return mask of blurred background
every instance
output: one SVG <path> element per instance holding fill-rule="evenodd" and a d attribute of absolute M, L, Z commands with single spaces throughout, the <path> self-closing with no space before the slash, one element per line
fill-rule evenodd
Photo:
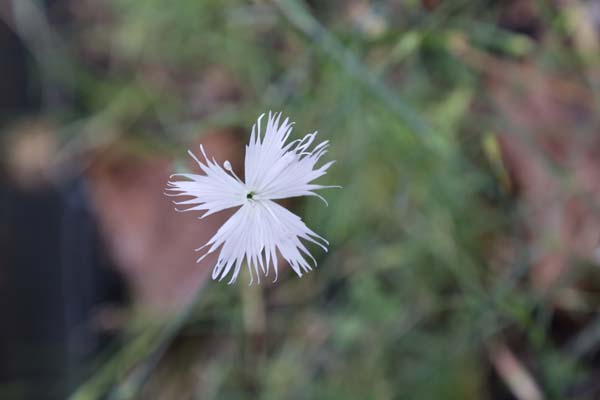
<path fill-rule="evenodd" d="M 600 2 L 593 0 L 330 0 L 144 0 L 4 0 L 0 1 L 0 399 L 516 399 L 599 399 L 600 391 Z M 327 191 L 328 208 L 316 199 L 292 199 L 285 204 L 331 242 L 329 253 L 313 248 L 320 267 L 300 280 L 283 264 L 278 283 L 247 286 L 247 275 L 231 286 L 209 280 L 214 258 L 196 264 L 194 249 L 205 243 L 231 213 L 224 212 L 199 221 L 193 213 L 177 213 L 163 191 L 170 173 L 196 170 L 185 152 L 202 144 L 219 160 L 230 160 L 241 177 L 244 146 L 255 118 L 267 110 L 282 111 L 295 121 L 295 136 L 315 130 L 332 142 L 329 158 L 338 161 L 319 183 L 343 185 L 343 189 Z"/>

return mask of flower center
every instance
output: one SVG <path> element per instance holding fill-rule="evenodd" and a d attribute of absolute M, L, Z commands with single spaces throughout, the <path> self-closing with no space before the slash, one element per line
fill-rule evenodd
<path fill-rule="evenodd" d="M 252 200 L 255 194 L 255 193 L 251 191 L 247 193 L 246 197 L 248 200 Z"/>

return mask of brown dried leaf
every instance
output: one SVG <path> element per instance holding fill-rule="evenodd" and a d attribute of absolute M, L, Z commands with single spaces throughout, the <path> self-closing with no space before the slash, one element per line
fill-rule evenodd
<path fill-rule="evenodd" d="M 199 220 L 196 213 L 175 213 L 172 199 L 164 195 L 164 189 L 172 169 L 171 160 L 164 157 L 140 158 L 119 150 L 111 150 L 102 155 L 89 171 L 93 202 L 104 235 L 114 258 L 129 282 L 136 302 L 155 311 L 170 311 L 188 303 L 207 279 L 216 259 L 215 253 L 196 265 L 197 254 L 193 250 L 206 243 L 232 212 L 224 212 Z M 241 147 L 232 132 L 217 132 L 202 137 L 202 141 L 208 152 L 221 161 L 227 159 L 239 167 L 241 163 L 240 152 Z"/>

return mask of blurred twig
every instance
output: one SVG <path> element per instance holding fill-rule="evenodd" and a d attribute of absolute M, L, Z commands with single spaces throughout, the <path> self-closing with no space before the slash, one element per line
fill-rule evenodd
<path fill-rule="evenodd" d="M 598 349 L 600 346 L 600 316 L 599 316 L 589 322 L 588 326 L 579 333 L 567 346 L 568 351 L 573 357 L 578 359 L 593 351 Z"/>
<path fill-rule="evenodd" d="M 500 342 L 490 342 L 487 346 L 488 355 L 498 374 L 508 387 L 517 400 L 541 400 L 545 398 L 532 376 L 509 348 L 504 344 Z"/>

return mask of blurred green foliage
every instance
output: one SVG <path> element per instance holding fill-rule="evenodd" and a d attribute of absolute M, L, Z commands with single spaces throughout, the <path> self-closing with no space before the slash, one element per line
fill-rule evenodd
<path fill-rule="evenodd" d="M 236 286 L 208 283 L 188 310 L 165 325 L 136 321 L 124 337 L 122 349 L 82 386 L 73 398 L 90 400 L 108 392 L 115 399 L 131 398 L 278 399 L 481 399 L 487 394 L 491 371 L 485 347 L 487 340 L 509 329 L 535 345 L 542 385 L 550 398 L 557 398 L 578 378 L 582 368 L 564 357 L 547 337 L 546 305 L 523 280 L 531 264 L 517 208 L 502 181 L 503 165 L 498 152 L 493 118 L 474 112 L 474 105 L 488 101 L 480 76 L 452 47 L 457 37 L 485 51 L 518 58 L 538 50 L 528 37 L 497 28 L 497 2 L 446 1 L 429 11 L 419 1 L 313 2 L 311 8 L 301 1 L 181 0 L 177 2 L 110 0 L 111 26 L 85 24 L 78 33 L 107 57 L 108 69 L 87 68 L 79 89 L 86 113 L 105 116 L 107 123 L 121 126 L 124 132 L 158 144 L 183 159 L 187 142 L 210 126 L 242 126 L 247 133 L 256 116 L 268 110 L 282 110 L 296 122 L 296 135 L 318 128 L 322 138 L 332 140 L 330 158 L 338 161 L 321 183 L 343 185 L 343 189 L 326 192 L 329 208 L 312 199 L 294 205 L 311 227 L 332 242 L 329 254 L 319 253 L 319 268 L 301 279 L 288 276 L 274 286 L 246 287 L 242 278 Z M 200 80 L 209 67 L 224 71 L 240 91 L 237 100 L 191 113 L 188 85 Z M 516 262 L 499 270 L 491 267 L 495 238 L 510 235 Z"/>

